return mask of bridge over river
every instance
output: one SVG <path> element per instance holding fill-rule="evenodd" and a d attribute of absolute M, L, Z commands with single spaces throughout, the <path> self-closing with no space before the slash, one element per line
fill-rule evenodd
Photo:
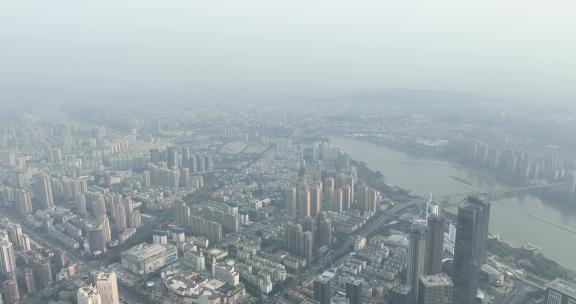
<path fill-rule="evenodd" d="M 515 188 L 507 190 L 491 192 L 470 192 L 458 193 L 446 195 L 438 196 L 435 200 L 439 202 L 449 202 L 454 199 L 459 198 L 463 198 L 469 196 L 475 196 L 483 198 L 488 201 L 496 201 L 517 196 L 521 194 L 539 190 L 549 189 L 564 186 L 566 185 L 563 183 L 542 183 L 544 184 L 539 184 L 522 187 Z"/>

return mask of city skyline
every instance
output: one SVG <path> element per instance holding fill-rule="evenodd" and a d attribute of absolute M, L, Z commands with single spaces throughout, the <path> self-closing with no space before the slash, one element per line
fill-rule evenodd
<path fill-rule="evenodd" d="M 0 304 L 448 304 L 576 304 L 576 116 L 575 59 L 576 5 L 569 2 L 418 0 L 409 2 L 324 0 L 316 1 L 213 0 L 158 3 L 147 1 L 98 2 L 5 0 L 0 5 L 0 191 Z"/>

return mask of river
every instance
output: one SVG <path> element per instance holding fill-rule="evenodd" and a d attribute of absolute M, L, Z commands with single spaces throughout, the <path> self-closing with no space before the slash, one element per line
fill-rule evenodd
<path fill-rule="evenodd" d="M 415 157 L 401 151 L 392 149 L 384 146 L 345 137 L 330 137 L 331 143 L 339 145 L 344 151 L 348 152 L 353 159 L 365 162 L 371 169 L 380 171 L 385 177 L 387 181 L 421 196 L 427 197 L 429 193 L 440 196 L 449 194 L 473 191 L 487 191 L 502 190 L 513 188 L 477 171 L 448 162 L 432 159 Z M 542 247 L 541 252 L 547 257 L 570 269 L 576 270 L 576 208 L 544 201 L 532 195 L 522 196 L 493 202 L 491 209 L 490 224 L 490 233 L 499 235 L 503 241 L 516 245 L 523 245 L 530 242 L 535 243 Z M 454 205 L 446 208 L 455 213 L 458 206 Z"/>

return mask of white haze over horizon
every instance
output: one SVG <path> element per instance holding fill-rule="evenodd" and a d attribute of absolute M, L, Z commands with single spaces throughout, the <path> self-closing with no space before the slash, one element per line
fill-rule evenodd
<path fill-rule="evenodd" d="M 362 1 L 245 0 L 167 1 L 132 0 L 62 1 L 2 0 L 0 4 L 0 86 L 43 87 L 96 93 L 119 92 L 162 92 L 228 94 L 239 92 L 257 95 L 331 95 L 374 88 L 402 88 L 464 91 L 482 95 L 537 102 L 576 102 L 576 4 L 572 1 L 494 1 L 433 0 L 405 1 L 370 0 Z"/>

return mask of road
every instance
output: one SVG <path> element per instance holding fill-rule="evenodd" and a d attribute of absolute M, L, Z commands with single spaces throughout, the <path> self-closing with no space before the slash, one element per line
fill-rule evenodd
<path fill-rule="evenodd" d="M 330 264 L 351 252 L 355 237 L 358 236 L 367 236 L 369 235 L 378 229 L 384 224 L 394 219 L 397 215 L 396 213 L 401 210 L 415 205 L 413 204 L 407 204 L 397 205 L 386 211 L 375 220 L 371 222 L 359 229 L 352 235 L 347 238 L 345 242 L 342 243 L 341 247 L 314 261 L 313 263 L 307 271 L 295 277 L 293 283 L 287 286 L 265 301 L 266 304 L 272 304 L 277 302 L 291 289 L 316 276 L 325 270 Z"/>
<path fill-rule="evenodd" d="M 20 224 L 24 233 L 28 234 L 31 240 L 43 247 L 50 248 L 60 248 L 66 252 L 70 259 L 77 267 L 76 272 L 81 275 L 85 275 L 92 271 L 102 270 L 104 267 L 103 263 L 98 261 L 90 260 L 77 251 L 69 247 L 43 230 L 41 232 L 32 226 L 8 209 L 2 208 L 1 213 L 7 216 L 12 222 Z M 126 285 L 120 280 L 118 280 L 118 285 L 120 296 L 126 299 L 129 304 L 133 303 L 152 304 L 159 304 L 155 301 L 154 301 L 138 291 L 133 287 Z"/>
<path fill-rule="evenodd" d="M 520 304 L 524 302 L 524 300 L 528 294 L 531 290 L 530 289 L 526 287 L 522 287 L 519 291 L 515 292 L 515 293 L 514 297 L 506 304 Z"/>
<path fill-rule="evenodd" d="M 267 299 L 265 303 L 276 303 L 287 291 L 319 274 L 331 264 L 351 252 L 354 242 L 355 236 L 367 236 L 374 232 L 387 222 L 391 221 L 395 217 L 397 212 L 403 209 L 413 206 L 414 204 L 397 205 L 386 211 L 376 219 L 359 229 L 345 240 L 339 248 L 330 252 L 326 255 L 314 261 L 307 271 L 298 275 L 294 278 L 294 282 Z M 76 250 L 69 247 L 60 241 L 44 231 L 40 231 L 19 217 L 10 210 L 2 208 L 2 213 L 9 215 L 12 221 L 20 224 L 24 233 L 28 234 L 33 241 L 44 247 L 51 248 L 61 248 L 67 253 L 71 261 L 76 264 L 78 273 L 86 274 L 92 271 L 101 270 L 105 265 L 98 261 L 90 260 L 86 257 Z M 128 303 L 156 304 L 158 303 L 133 287 L 125 284 L 120 280 L 118 280 L 118 285 L 121 298 L 126 299 Z"/>

